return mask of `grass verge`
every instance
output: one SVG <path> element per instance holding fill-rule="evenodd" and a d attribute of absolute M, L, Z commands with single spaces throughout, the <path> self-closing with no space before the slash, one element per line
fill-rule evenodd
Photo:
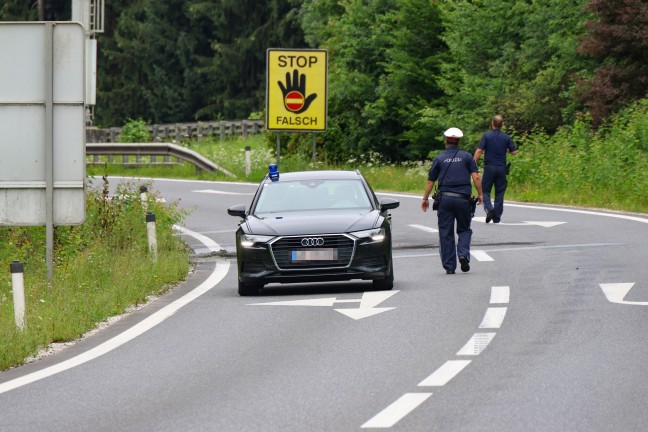
<path fill-rule="evenodd" d="M 21 364 L 28 357 L 52 343 L 75 340 L 109 317 L 123 313 L 129 306 L 144 303 L 148 296 L 162 293 L 185 278 L 189 269 L 188 252 L 180 238 L 173 234 L 172 225 L 181 222 L 186 214 L 173 203 L 168 205 L 158 202 L 156 193 L 152 193 L 145 204 L 140 201 L 139 184 L 125 183 L 117 187 L 116 197 L 104 196 L 105 188 L 89 190 L 87 198 L 86 220 L 81 226 L 55 227 L 55 266 L 52 284 L 48 284 L 45 257 L 45 236 L 43 227 L 0 228 L 0 265 L 7 270 L 12 259 L 24 263 L 25 315 L 26 328 L 22 331 L 17 329 L 14 318 L 11 275 L 2 271 L 0 275 L 0 370 Z M 158 252 L 156 261 L 149 255 L 145 218 L 146 210 L 156 214 Z"/>

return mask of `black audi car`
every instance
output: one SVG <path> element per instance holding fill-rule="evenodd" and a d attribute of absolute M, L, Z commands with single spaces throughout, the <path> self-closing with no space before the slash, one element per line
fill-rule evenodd
<path fill-rule="evenodd" d="M 357 279 L 372 280 L 375 290 L 391 290 L 393 285 L 391 217 L 388 211 L 399 207 L 399 201 L 389 198 L 377 199 L 371 187 L 359 171 L 314 171 L 279 173 L 272 170 L 260 184 L 247 211 L 243 204 L 233 206 L 228 209 L 228 214 L 243 218 L 236 232 L 238 274 L 238 291 L 240 295 L 256 295 L 265 284 L 326 281 L 341 281 Z"/>

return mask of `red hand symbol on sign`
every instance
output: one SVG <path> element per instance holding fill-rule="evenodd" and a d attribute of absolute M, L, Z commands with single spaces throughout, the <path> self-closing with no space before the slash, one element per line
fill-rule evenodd
<path fill-rule="evenodd" d="M 292 80 L 289 72 L 286 73 L 286 86 L 279 80 L 278 84 L 282 91 L 284 99 L 284 106 L 287 110 L 297 114 L 301 113 L 307 110 L 313 100 L 318 96 L 314 93 L 305 98 L 306 90 L 306 78 L 305 74 L 299 75 L 299 72 L 296 68 L 293 72 Z"/>

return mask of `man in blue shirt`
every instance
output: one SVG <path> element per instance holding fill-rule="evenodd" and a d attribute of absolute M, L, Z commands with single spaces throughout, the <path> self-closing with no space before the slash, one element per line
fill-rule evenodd
<path fill-rule="evenodd" d="M 442 264 L 447 274 L 454 274 L 457 264 L 457 255 L 463 272 L 469 271 L 470 251 L 470 245 L 472 233 L 470 226 L 473 213 L 471 198 L 471 177 L 478 193 L 478 204 L 482 203 L 483 196 L 481 183 L 477 167 L 471 154 L 457 148 L 463 133 L 457 128 L 450 128 L 444 134 L 446 138 L 446 150 L 436 157 L 429 172 L 421 207 L 424 213 L 429 207 L 428 199 L 437 181 L 440 198 L 438 202 L 438 223 L 440 252 Z M 458 239 L 455 247 L 455 239 L 454 232 L 455 220 Z"/>
<path fill-rule="evenodd" d="M 510 136 L 501 131 L 503 120 L 502 116 L 496 115 L 492 121 L 492 130 L 483 134 L 478 147 L 474 155 L 474 160 L 476 164 L 483 153 L 485 153 L 482 185 L 484 194 L 484 209 L 486 213 L 486 223 L 490 222 L 499 223 L 503 213 L 504 201 L 504 197 L 507 186 L 507 152 L 516 155 L 518 151 Z M 495 189 L 495 195 L 494 206 L 491 202 L 491 191 L 494 185 Z"/>

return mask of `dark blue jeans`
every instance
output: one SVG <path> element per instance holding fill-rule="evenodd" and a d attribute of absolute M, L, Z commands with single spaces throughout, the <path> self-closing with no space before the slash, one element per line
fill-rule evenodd
<path fill-rule="evenodd" d="M 470 244 L 472 235 L 471 224 L 471 212 L 469 200 L 464 198 L 446 196 L 442 196 L 439 203 L 438 212 L 438 221 L 440 254 L 443 267 L 447 270 L 455 271 L 457 264 L 457 256 L 463 256 L 470 260 Z M 454 232 L 456 220 L 456 232 L 459 240 L 455 243 L 455 237 Z"/>
<path fill-rule="evenodd" d="M 492 165 L 485 165 L 484 168 L 482 181 L 483 195 L 483 201 L 484 209 L 486 213 L 493 211 L 493 222 L 499 222 L 503 213 L 504 201 L 504 197 L 507 187 L 506 170 L 506 166 Z M 494 206 L 491 201 L 491 191 L 494 185 L 495 193 Z"/>

